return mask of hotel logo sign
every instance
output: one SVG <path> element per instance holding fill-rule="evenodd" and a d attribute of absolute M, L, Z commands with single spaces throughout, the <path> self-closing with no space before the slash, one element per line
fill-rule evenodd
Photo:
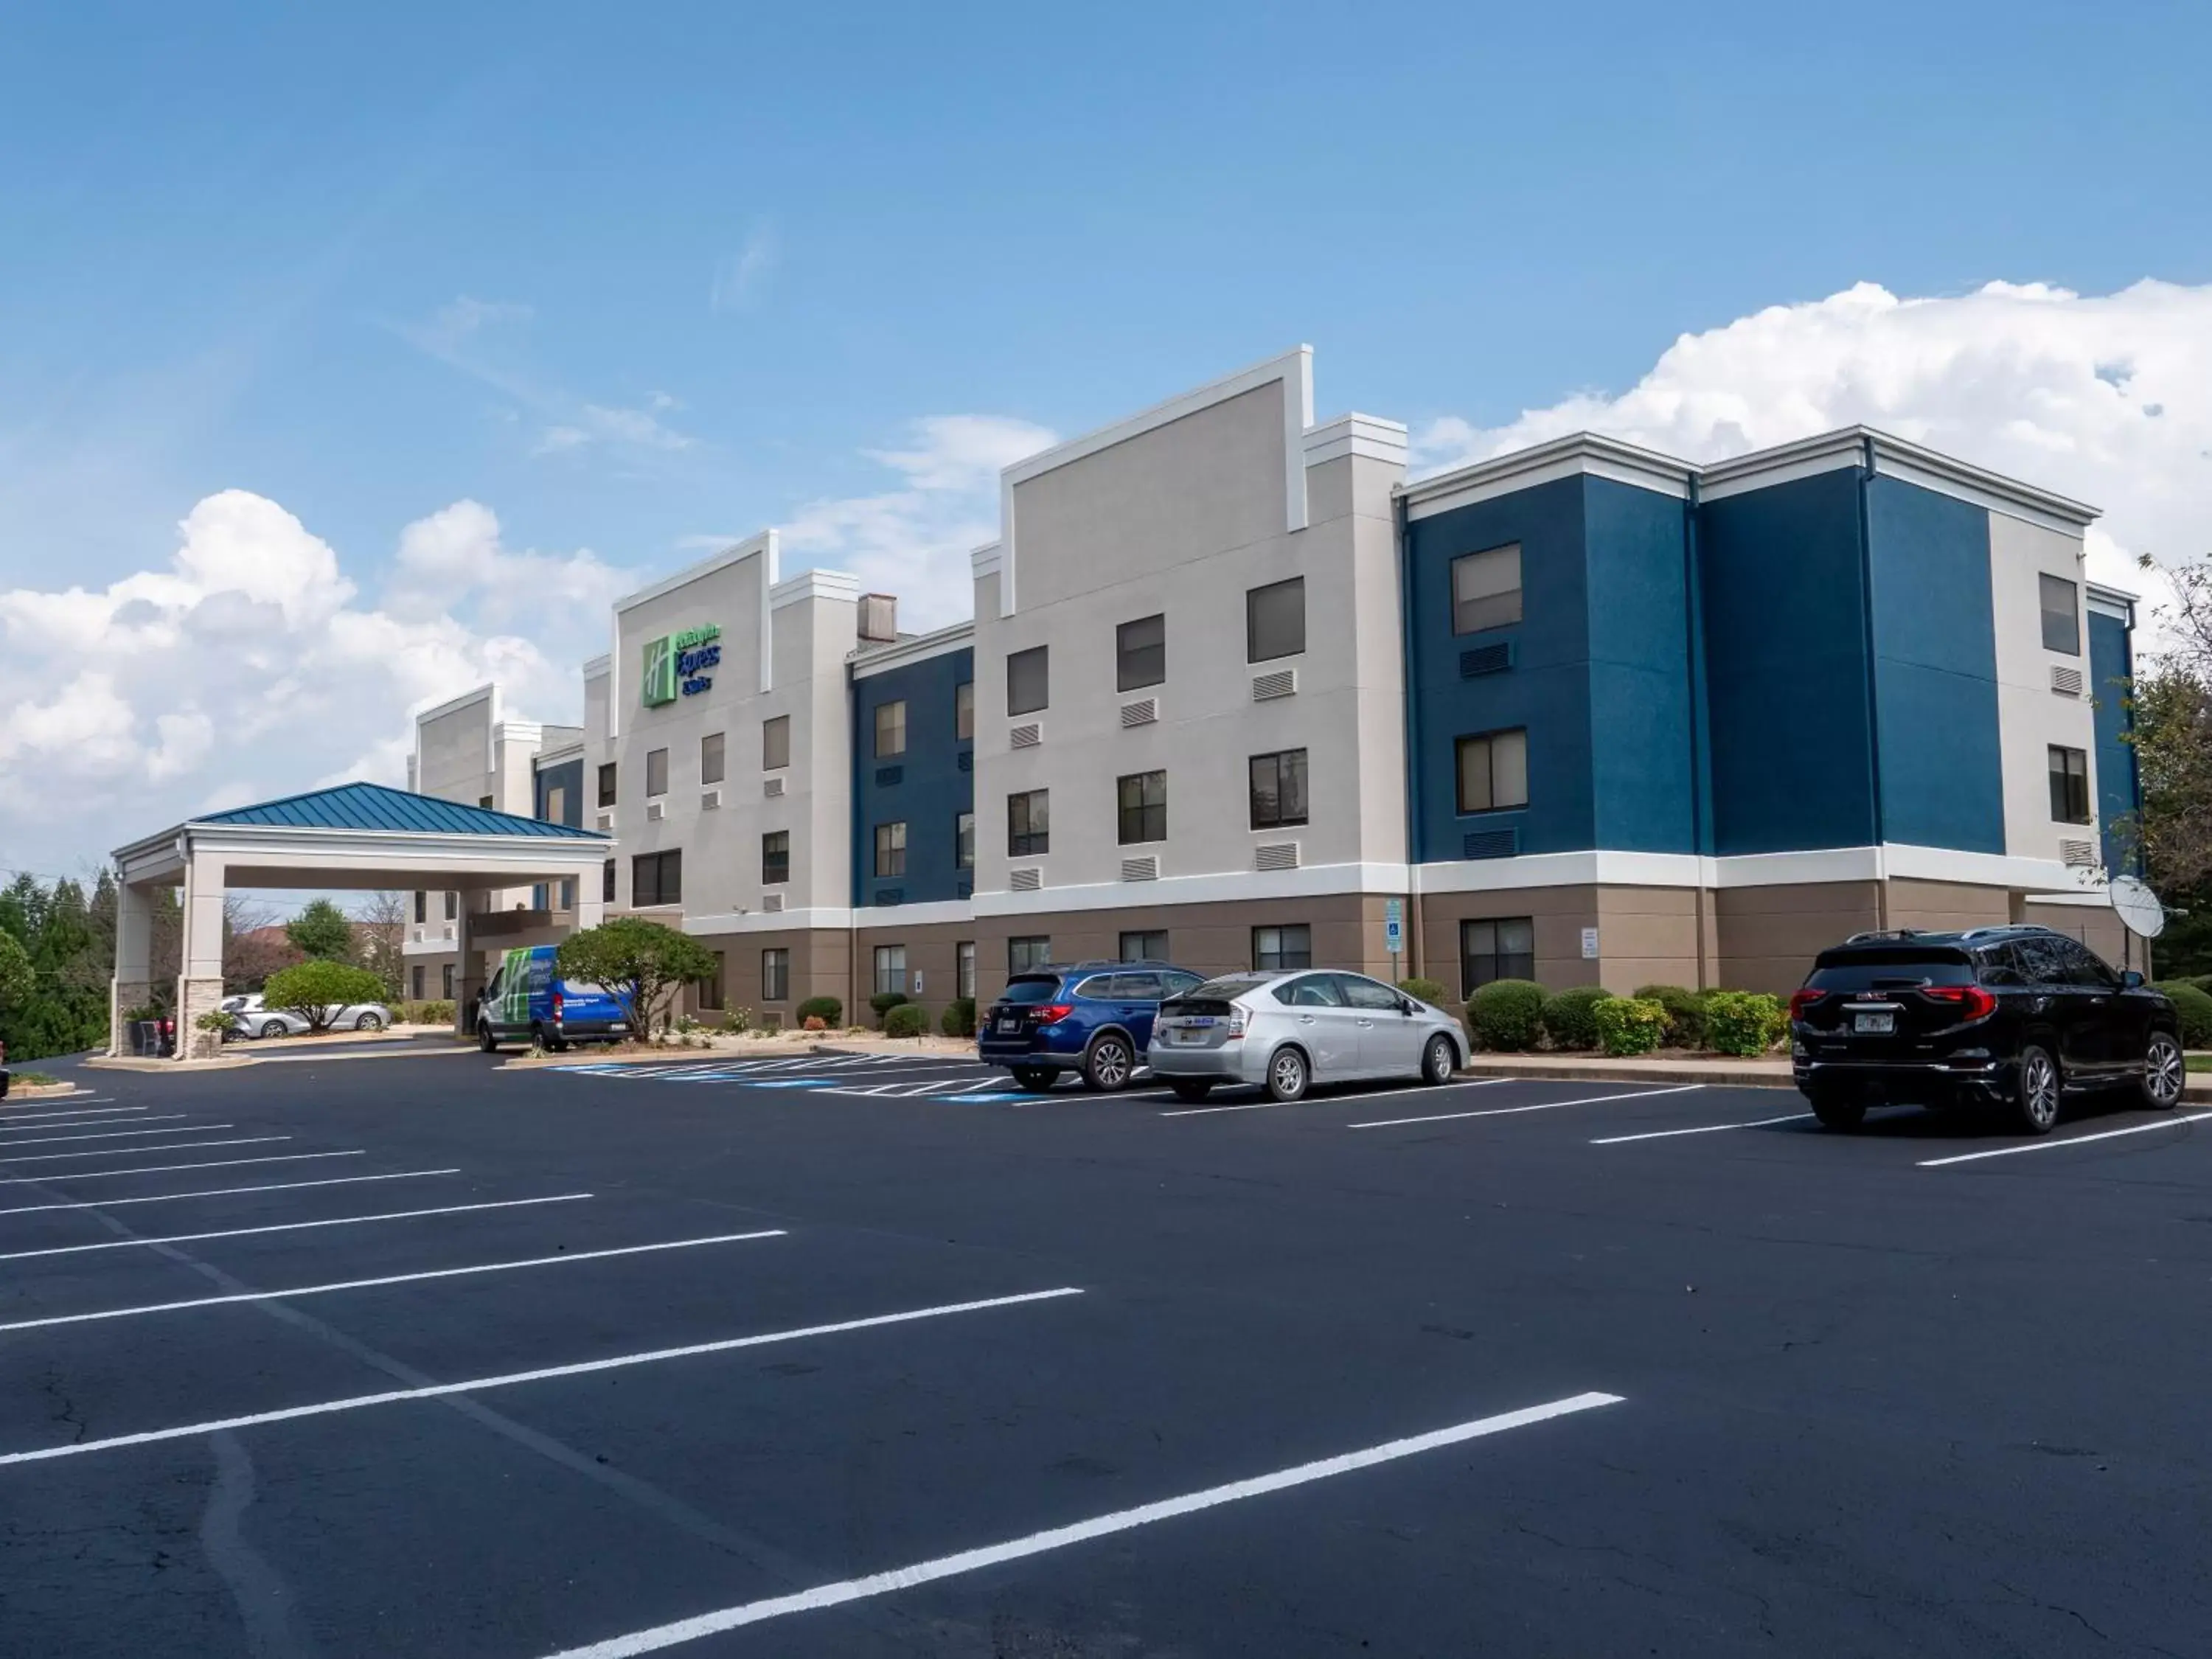
<path fill-rule="evenodd" d="M 649 641 L 644 647 L 642 702 L 647 708 L 658 707 L 675 702 L 679 696 L 698 695 L 713 688 L 711 671 L 720 665 L 720 626 L 709 624 Z"/>

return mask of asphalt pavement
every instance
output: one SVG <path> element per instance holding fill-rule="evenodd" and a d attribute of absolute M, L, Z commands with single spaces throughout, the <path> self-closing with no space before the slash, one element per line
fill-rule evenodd
<path fill-rule="evenodd" d="M 2087 1104 L 2043 1141 L 1970 1116 L 1880 1113 L 1856 1136 L 1821 1133 L 1789 1091 L 1505 1079 L 1328 1091 L 1289 1108 L 1228 1092 L 1194 1109 L 1160 1090 L 1024 1096 L 977 1065 L 894 1057 L 729 1059 L 502 1072 L 481 1056 L 428 1054 L 169 1077 L 79 1073 L 92 1093 L 0 1110 L 0 1652 L 42 1656 L 935 1655 L 1021 1659 L 1226 1655 L 2203 1654 L 2212 1626 L 2203 1310 L 2212 1285 L 2212 1121 Z"/>

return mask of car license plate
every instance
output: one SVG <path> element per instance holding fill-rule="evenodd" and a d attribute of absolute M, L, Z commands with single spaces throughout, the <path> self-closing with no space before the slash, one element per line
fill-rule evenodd
<path fill-rule="evenodd" d="M 997 1023 L 997 1030 L 1002 1034 L 1015 1034 L 1020 1030 L 1020 1021 L 1018 1017 L 1001 1018 Z"/>
<path fill-rule="evenodd" d="M 1853 1030 L 1856 1034 L 1893 1034 L 1895 1016 L 1893 1011 L 1857 1011 L 1853 1015 Z"/>
<path fill-rule="evenodd" d="M 1203 1030 L 1193 1029 L 1176 1029 L 1170 1033 L 1172 1042 L 1182 1044 L 1198 1044 L 1204 1041 L 1206 1034 Z"/>

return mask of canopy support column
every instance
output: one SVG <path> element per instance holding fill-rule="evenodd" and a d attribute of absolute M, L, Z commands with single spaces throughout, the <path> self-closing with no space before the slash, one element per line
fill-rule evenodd
<path fill-rule="evenodd" d="M 194 851 L 187 859 L 183 900 L 181 963 L 175 1009 L 177 1059 L 203 1057 L 220 1052 L 220 1036 L 197 1029 L 199 1017 L 217 1011 L 223 998 L 223 918 L 227 892 L 225 864 L 218 858 Z"/>
<path fill-rule="evenodd" d="M 152 900 L 147 888 L 121 882 L 117 888 L 117 931 L 114 969 L 111 981 L 110 1058 L 128 1054 L 125 1012 L 149 1004 L 152 995 Z"/>

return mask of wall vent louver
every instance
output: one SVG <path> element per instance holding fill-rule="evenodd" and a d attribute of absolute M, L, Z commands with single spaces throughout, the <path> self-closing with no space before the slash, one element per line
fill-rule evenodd
<path fill-rule="evenodd" d="M 875 774 L 875 783 L 879 787 L 898 786 L 903 780 L 903 765 L 891 765 L 877 768 Z"/>
<path fill-rule="evenodd" d="M 1294 667 L 1254 676 L 1251 681 L 1251 696 L 1254 701 L 1271 700 L 1295 695 L 1297 689 L 1297 672 Z"/>
<path fill-rule="evenodd" d="M 905 896 L 903 888 L 887 888 L 878 890 L 875 895 L 875 902 L 880 906 L 896 906 L 903 903 Z"/>
<path fill-rule="evenodd" d="M 764 913 L 774 914 L 784 911 L 786 896 L 782 892 L 769 892 L 763 895 L 762 908 Z"/>
<path fill-rule="evenodd" d="M 1468 831 L 1463 836 L 1463 858 L 1468 860 L 1494 859 L 1515 856 L 1517 853 L 1517 830 L 1509 829 Z"/>
<path fill-rule="evenodd" d="M 601 832 L 610 832 L 613 828 L 613 815 L 610 812 L 601 812 L 597 814 L 595 822 L 596 829 Z"/>
<path fill-rule="evenodd" d="M 1255 869 L 1261 872 L 1291 870 L 1300 867 L 1300 845 L 1296 842 L 1260 844 L 1255 848 Z"/>
<path fill-rule="evenodd" d="M 786 793 L 786 781 L 781 775 L 769 777 L 764 780 L 763 793 L 765 798 L 773 799 L 783 797 Z"/>
<path fill-rule="evenodd" d="M 1120 705 L 1120 723 L 1124 729 L 1155 723 L 1158 718 L 1158 699 L 1150 697 Z"/>
<path fill-rule="evenodd" d="M 720 787 L 703 789 L 701 798 L 701 811 L 718 810 L 722 803 L 722 793 Z"/>
<path fill-rule="evenodd" d="M 1042 888 L 1042 871 L 1036 867 L 1010 868 L 1008 887 L 1009 891 L 1033 891 Z"/>
<path fill-rule="evenodd" d="M 1159 878 L 1158 860 L 1156 854 L 1121 860 L 1121 879 L 1124 882 L 1153 881 Z"/>
<path fill-rule="evenodd" d="M 1031 749 L 1040 746 L 1042 740 L 1041 723 L 1030 722 L 1011 728 L 1009 734 L 1009 748 L 1014 750 Z"/>
<path fill-rule="evenodd" d="M 2051 667 L 2051 690 L 2059 696 L 2079 698 L 2084 692 L 2084 680 L 2081 672 L 2075 668 L 2055 665 Z"/>
<path fill-rule="evenodd" d="M 1514 665 L 1514 652 L 1511 641 L 1499 641 L 1463 650 L 1459 654 L 1459 674 L 1463 678 L 1470 678 L 1504 671 Z"/>
<path fill-rule="evenodd" d="M 2073 866 L 2092 866 L 2097 862 L 2095 844 L 2089 840 L 2064 839 L 2059 842 L 2060 857 L 2064 864 Z"/>
<path fill-rule="evenodd" d="M 974 759 L 972 750 L 964 749 L 959 751 L 957 757 L 957 770 L 967 774 L 973 771 Z"/>
<path fill-rule="evenodd" d="M 647 821 L 661 821 L 665 816 L 664 803 L 659 800 L 647 802 L 646 815 Z"/>

